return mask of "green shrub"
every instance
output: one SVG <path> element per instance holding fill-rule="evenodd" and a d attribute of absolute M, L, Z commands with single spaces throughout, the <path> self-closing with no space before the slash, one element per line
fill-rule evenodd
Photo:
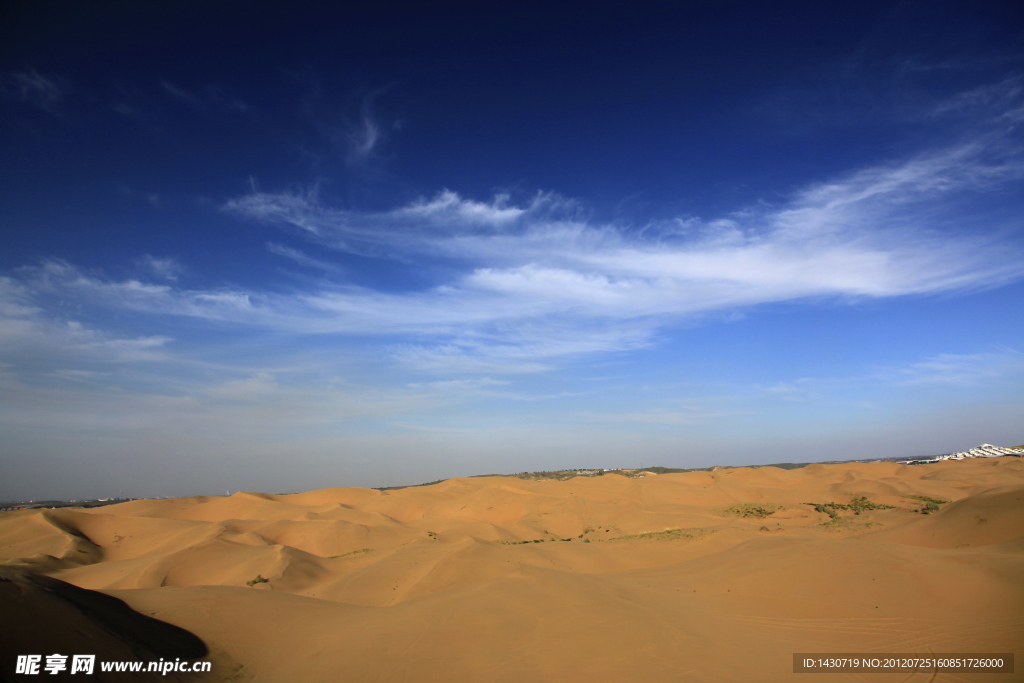
<path fill-rule="evenodd" d="M 853 510 L 855 514 L 860 514 L 861 511 L 870 510 L 892 509 L 894 506 L 875 503 L 871 501 L 865 496 L 861 496 L 857 497 L 854 497 L 849 505 L 844 508 Z"/>
<path fill-rule="evenodd" d="M 246 582 L 247 587 L 252 587 L 260 583 L 267 583 L 268 579 L 265 578 L 258 574 L 255 578 Z"/>
<path fill-rule="evenodd" d="M 914 511 L 921 514 L 931 514 L 940 511 L 940 505 L 950 502 L 946 500 L 927 497 L 928 496 L 906 496 L 907 498 L 919 501 L 925 504 L 920 508 Z"/>
<path fill-rule="evenodd" d="M 830 516 L 830 521 L 822 524 L 829 524 L 838 523 L 840 518 L 838 510 L 851 510 L 856 515 L 860 515 L 862 511 L 887 509 L 891 509 L 895 506 L 875 503 L 871 501 L 865 496 L 858 496 L 853 498 L 849 504 L 842 504 L 831 502 L 822 504 L 818 503 L 804 503 L 813 506 L 817 512 L 826 514 Z"/>
<path fill-rule="evenodd" d="M 725 513 L 745 518 L 751 517 L 760 518 L 764 518 L 771 515 L 780 510 L 782 506 L 767 504 L 741 503 L 730 506 L 724 509 Z"/>
<path fill-rule="evenodd" d="M 717 531 L 715 529 L 707 528 L 688 528 L 686 529 L 671 529 L 655 532 L 650 532 L 624 536 L 612 539 L 609 542 L 632 540 L 665 541 L 678 540 L 700 540 Z"/>
<path fill-rule="evenodd" d="M 364 548 L 362 549 L 356 550 L 346 553 L 334 556 L 330 556 L 326 559 L 335 559 L 355 555 L 371 552 L 374 549 L 368 548 Z"/>
<path fill-rule="evenodd" d="M 836 520 L 839 516 L 833 504 L 805 503 L 809 505 L 813 506 L 816 511 L 823 514 L 827 514 L 832 520 Z"/>
<path fill-rule="evenodd" d="M 924 503 L 931 503 L 936 505 L 940 505 L 945 504 L 951 501 L 941 499 L 933 498 L 925 496 L 906 496 L 907 498 L 920 501 Z"/>

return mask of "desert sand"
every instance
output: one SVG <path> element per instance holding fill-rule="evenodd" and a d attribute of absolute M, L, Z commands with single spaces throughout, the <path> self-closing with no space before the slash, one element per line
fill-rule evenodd
<path fill-rule="evenodd" d="M 0 597 L 4 604 L 5 656 L 15 631 L 24 639 L 50 639 L 39 651 L 103 635 L 120 641 L 102 647 L 156 648 L 111 631 L 110 620 L 126 619 L 112 603 L 85 610 L 76 587 L 113 596 L 139 613 L 196 634 L 208 648 L 214 671 L 195 681 L 510 681 L 909 681 L 1024 680 L 1024 458 L 996 457 L 913 466 L 882 462 L 809 466 L 801 469 L 741 468 L 629 478 L 614 474 L 557 481 L 500 477 L 458 478 L 427 486 L 385 491 L 357 488 L 332 488 L 291 495 L 240 493 L 227 497 L 135 501 L 93 509 L 26 510 L 0 513 Z M 792 674 L 793 652 L 960 653 L 1016 652 L 1016 674 Z M 815 508 L 807 503 L 848 505 L 860 497 L 886 509 Z M 153 635 L 158 622 L 127 630 Z"/>

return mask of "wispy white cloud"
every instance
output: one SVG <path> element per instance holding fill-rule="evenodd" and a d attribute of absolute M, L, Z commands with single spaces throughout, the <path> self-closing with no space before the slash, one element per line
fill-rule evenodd
<path fill-rule="evenodd" d="M 499 229 L 512 224 L 544 201 L 545 197 L 540 194 L 532 204 L 524 208 L 510 205 L 510 196 L 506 194 L 497 194 L 491 202 L 480 202 L 464 199 L 454 192 L 446 189 L 431 200 L 420 199 L 408 206 L 392 211 L 390 218 L 395 219 L 407 219 L 413 222 L 423 222 L 442 227 L 445 231 L 458 230 L 458 226 L 468 226 L 476 229 L 485 228 Z"/>
<path fill-rule="evenodd" d="M 355 420 L 401 415 L 422 410 L 430 404 L 415 392 L 321 381 L 287 382 L 267 373 L 221 380 L 194 380 L 176 387 L 173 391 L 121 386 L 109 374 L 72 369 L 60 369 L 50 374 L 61 382 L 25 382 L 0 373 L 0 423 L 7 429 L 45 428 L 55 433 L 100 430 L 111 435 L 154 431 L 173 441 L 185 435 L 198 440 L 230 434 L 247 439 L 270 432 L 280 435 L 295 429 L 298 439 L 311 428 L 330 429 L 334 426 Z"/>
<path fill-rule="evenodd" d="M 340 124 L 320 122 L 319 127 L 334 146 L 342 150 L 347 164 L 354 169 L 365 171 L 380 165 L 386 158 L 385 149 L 393 134 L 400 126 L 399 121 L 390 121 L 376 113 L 374 105 L 387 88 L 383 88 L 362 95 L 348 108 L 355 111 L 343 116 Z"/>
<path fill-rule="evenodd" d="M 245 376 L 200 386 L 194 394 L 202 403 L 224 406 L 230 404 L 238 407 L 255 406 L 267 412 L 269 419 L 278 424 L 329 424 L 358 417 L 398 414 L 424 406 L 421 394 L 413 391 L 358 385 L 327 377 L 314 380 L 306 377 L 291 381 L 272 372 L 260 371 Z"/>
<path fill-rule="evenodd" d="M 820 397 L 816 385 L 820 382 L 812 378 L 801 378 L 793 381 L 781 381 L 768 387 L 764 387 L 763 391 L 768 394 L 786 401 L 792 401 L 801 402 Z"/>
<path fill-rule="evenodd" d="M 658 333 L 657 329 L 644 321 L 594 321 L 583 318 L 559 319 L 553 317 L 533 318 L 525 317 L 496 324 L 484 319 L 459 326 L 435 326 L 431 342 L 394 345 L 388 348 L 394 359 L 417 370 L 443 374 L 458 373 L 481 374 L 524 374 L 548 371 L 566 364 L 648 347 L 653 344 Z"/>
<path fill-rule="evenodd" d="M 97 273 L 91 273 L 63 260 L 47 260 L 37 267 L 23 269 L 24 285 L 40 294 L 59 294 L 77 297 L 82 303 L 109 308 L 150 313 L 191 316 L 204 319 L 242 321 L 246 315 L 250 315 L 250 324 L 257 322 L 258 310 L 253 304 L 248 292 L 237 290 L 186 290 L 167 284 L 157 284 L 134 279 L 116 281 Z"/>
<path fill-rule="evenodd" d="M 29 287 L 9 277 L 0 277 L 0 316 L 10 320 L 29 317 L 42 312 L 41 308 L 32 304 L 32 294 Z"/>
<path fill-rule="evenodd" d="M 512 382 L 485 376 L 484 377 L 409 383 L 407 388 L 422 392 L 425 397 L 431 397 L 461 399 L 497 399 L 522 402 L 543 401 L 581 396 L 590 392 L 570 392 L 540 393 L 514 390 L 511 386 Z"/>
<path fill-rule="evenodd" d="M 144 201 L 154 208 L 159 209 L 164 208 L 166 199 L 157 192 L 140 191 L 125 183 L 118 183 L 116 186 L 118 192 L 124 196 L 135 200 Z"/>
<path fill-rule="evenodd" d="M 398 347 L 392 349 L 393 356 L 400 362 L 419 371 L 445 375 L 454 374 L 514 374 L 542 372 L 553 369 L 553 365 L 546 359 L 538 359 L 531 355 L 524 349 L 508 344 L 488 344 L 479 342 L 474 344 L 462 343 L 439 343 L 428 345 Z"/>
<path fill-rule="evenodd" d="M 890 380 L 898 384 L 910 386 L 957 386 L 964 387 L 1002 385 L 1019 387 L 1024 381 L 1024 352 L 1006 347 L 989 352 L 970 354 L 960 354 L 946 353 L 937 355 L 912 364 L 907 367 L 885 371 L 883 375 Z"/>
<path fill-rule="evenodd" d="M 875 406 L 879 397 L 890 398 L 896 395 L 913 397 L 914 402 L 929 401 L 937 396 L 958 394 L 976 396 L 975 391 L 980 391 L 992 397 L 1020 395 L 1024 382 L 1024 351 L 1000 345 L 987 350 L 975 353 L 942 353 L 929 356 L 901 365 L 869 368 L 850 367 L 850 373 L 827 377 L 806 377 L 780 381 L 767 386 L 758 384 L 737 392 L 732 398 L 762 403 L 765 395 L 788 402 L 848 402 L 854 397 L 875 399 L 871 401 L 859 401 L 859 405 Z"/>
<path fill-rule="evenodd" d="M 91 327 L 76 320 L 55 318 L 46 314 L 43 307 L 24 303 L 32 297 L 25 287 L 5 278 L 0 278 L 0 353 L 5 359 L 18 361 L 12 367 L 29 368 L 75 361 L 99 363 L 151 362 L 165 359 L 163 349 L 173 339 L 160 335 L 145 335 L 130 337 L 119 336 Z"/>
<path fill-rule="evenodd" d="M 398 361 L 424 371 L 489 375 L 544 371 L 576 359 L 638 349 L 654 344 L 665 330 L 710 314 L 719 315 L 765 304 L 800 301 L 829 302 L 965 291 L 998 286 L 1024 277 L 1020 212 L 1010 212 L 1002 224 L 980 225 L 965 199 L 1019 188 L 1024 177 L 1024 149 L 1007 126 L 977 129 L 970 137 L 905 158 L 871 166 L 798 190 L 784 203 L 757 205 L 706 221 L 691 216 L 637 225 L 612 224 L 594 220 L 580 203 L 546 192 L 518 199 L 501 192 L 486 202 L 467 198 L 449 190 L 385 211 L 363 211 L 329 205 L 316 190 L 276 193 L 254 191 L 224 203 L 225 212 L 287 229 L 325 248 L 394 260 L 397 270 L 411 263 L 420 277 L 438 257 L 446 262 L 432 286 L 380 289 L 332 280 L 289 291 L 182 288 L 164 275 L 161 282 L 117 280 L 56 260 L 23 271 L 19 286 L 31 295 L 55 294 L 94 306 L 199 319 L 299 334 L 370 335 L 388 337 L 381 346 Z M 330 266 L 294 248 L 271 243 L 267 249 L 296 263 L 328 271 Z"/>
<path fill-rule="evenodd" d="M 161 80 L 160 84 L 164 91 L 176 98 L 190 104 L 195 105 L 201 104 L 200 98 L 188 90 L 175 84 L 165 80 Z"/>
<path fill-rule="evenodd" d="M 802 190 L 786 205 L 739 212 L 724 219 L 705 222 L 671 221 L 630 232 L 567 215 L 566 202 L 545 194 L 517 207 L 503 194 L 488 203 L 466 200 L 451 192 L 388 212 L 372 214 L 326 208 L 312 195 L 255 193 L 229 202 L 225 209 L 262 221 L 299 228 L 318 241 L 342 250 L 421 258 L 438 254 L 475 264 L 463 277 L 437 292 L 471 305 L 473 299 L 485 299 L 489 310 L 532 308 L 535 315 L 581 312 L 585 315 L 634 318 L 652 315 L 675 315 L 811 297 L 878 297 L 937 292 L 998 285 L 1022 276 L 1022 263 L 990 234 L 951 229 L 949 223 L 966 219 L 962 214 L 936 217 L 966 193 L 1018 183 L 1024 175 L 1020 151 L 1004 141 L 977 141 L 864 170 Z"/>
<path fill-rule="evenodd" d="M 472 269 L 461 284 L 471 290 L 527 294 L 541 288 L 584 306 L 594 303 L 608 307 L 618 301 L 641 313 L 675 313 L 817 296 L 891 296 L 997 285 L 1021 275 L 1019 260 L 1000 255 L 1001 246 L 992 243 L 993 235 L 956 226 L 973 218 L 954 211 L 957 201 L 970 193 L 1005 187 L 1024 179 L 1024 158 L 1020 145 L 1005 136 L 986 136 L 904 160 L 868 168 L 801 190 L 785 205 L 748 209 L 720 219 L 701 222 L 691 217 L 628 229 L 588 221 L 576 204 L 546 193 L 516 205 L 503 193 L 487 203 L 466 199 L 450 191 L 387 212 L 371 213 L 327 207 L 315 193 L 254 193 L 227 202 L 224 210 L 259 221 L 290 227 L 323 244 L 355 253 L 411 259 L 439 256 L 465 261 Z"/>
<path fill-rule="evenodd" d="M 120 334 L 68 317 L 68 311 L 84 308 L 77 303 L 68 307 L 51 305 L 50 294 L 69 295 L 73 288 L 34 289 L 10 278 L 0 278 L 0 421 L 5 431 L 44 429 L 49 433 L 101 430 L 113 435 L 151 430 L 173 437 L 183 431 L 195 434 L 256 433 L 272 429 L 325 428 L 346 421 L 417 412 L 437 402 L 429 390 L 361 384 L 341 379 L 339 372 L 346 364 L 330 357 L 303 364 L 300 353 L 286 352 L 254 361 L 236 345 L 226 358 L 221 347 L 206 354 L 194 345 L 157 334 Z M 53 270 L 91 295 L 127 301 L 139 296 L 150 304 L 170 289 L 133 283 L 106 283 L 81 273 L 69 274 L 65 265 L 51 264 Z"/>
<path fill-rule="evenodd" d="M 254 112 L 254 107 L 250 104 L 239 97 L 229 92 L 222 86 L 211 84 L 204 87 L 204 92 L 208 101 L 221 108 L 241 113 L 250 114 Z"/>
<path fill-rule="evenodd" d="M 614 422 L 636 423 L 651 425 L 695 425 L 715 422 L 723 418 L 734 417 L 744 413 L 735 411 L 710 410 L 695 407 L 684 409 L 656 409 L 639 412 L 598 413 L 582 412 L 577 415 L 580 420 L 605 423 Z"/>
<path fill-rule="evenodd" d="M 996 120 L 1006 122 L 1019 121 L 1024 108 L 1021 103 L 1021 99 L 1024 94 L 1024 77 L 1016 74 L 996 83 L 988 83 L 958 94 L 938 104 L 930 111 L 930 115 L 941 117 L 950 115 L 976 117 L 980 114 Z"/>
<path fill-rule="evenodd" d="M 198 90 L 191 90 L 166 80 L 160 80 L 160 86 L 165 92 L 178 100 L 194 107 L 201 108 L 207 107 L 243 113 L 252 113 L 252 107 L 240 98 L 227 92 L 223 87 L 211 84 L 205 86 Z"/>
<path fill-rule="evenodd" d="M 265 245 L 269 252 L 287 259 L 301 266 L 329 273 L 340 273 L 343 269 L 336 265 L 320 259 L 313 258 L 301 250 L 281 244 L 270 242 Z"/>
<path fill-rule="evenodd" d="M 597 236 L 602 229 L 569 220 L 568 214 L 576 205 L 552 193 L 539 193 L 520 206 L 513 205 L 508 194 L 500 193 L 487 203 L 464 198 L 447 189 L 430 199 L 423 198 L 388 211 L 373 213 L 329 207 L 319 197 L 318 186 L 303 191 L 278 193 L 255 192 L 227 201 L 222 208 L 228 213 L 265 223 L 295 229 L 299 234 L 332 248 L 357 254 L 406 258 L 412 255 L 441 255 L 461 259 L 497 258 L 511 247 L 513 259 L 522 256 L 522 250 L 528 248 L 540 254 L 550 247 L 562 245 L 577 238 L 585 241 Z"/>
<path fill-rule="evenodd" d="M 91 370 L 63 368 L 59 368 L 49 373 L 50 376 L 63 380 L 92 384 L 108 381 L 114 373 Z"/>
<path fill-rule="evenodd" d="M 510 384 L 508 381 L 498 380 L 488 377 L 480 378 L 411 383 L 407 386 L 414 389 L 424 389 L 433 391 L 448 392 L 463 392 L 467 391 L 474 392 L 482 389 Z"/>
<path fill-rule="evenodd" d="M 363 163 L 373 156 L 382 137 L 382 132 L 380 126 L 372 117 L 369 111 L 364 111 L 359 122 L 349 127 L 345 135 L 348 146 L 348 159 L 350 163 Z"/>
<path fill-rule="evenodd" d="M 145 254 L 136 261 L 140 268 L 147 274 L 163 280 L 174 282 L 178 280 L 179 275 L 183 273 L 185 269 L 183 265 L 175 259 L 167 257 L 161 258 L 155 257 L 149 254 Z"/>
<path fill-rule="evenodd" d="M 973 218 L 957 210 L 957 201 L 972 193 L 1019 184 L 1024 175 L 1021 151 L 1005 140 L 981 139 L 870 168 L 803 189 L 783 206 L 757 207 L 704 223 L 691 218 L 632 228 L 589 222 L 575 203 L 544 193 L 517 204 L 504 194 L 487 203 L 465 199 L 450 191 L 385 212 L 371 213 L 326 207 L 315 194 L 252 193 L 226 203 L 224 210 L 261 221 L 294 228 L 318 243 L 340 250 L 423 262 L 440 254 L 465 265 L 461 273 L 434 287 L 395 293 L 348 285 L 325 286 L 293 293 L 189 290 L 132 280 L 116 282 L 83 272 L 64 262 L 50 262 L 36 269 L 32 287 L 72 292 L 97 304 L 166 314 L 191 316 L 303 333 L 421 335 L 425 341 L 394 346 L 396 358 L 424 369 L 489 373 L 541 371 L 575 356 L 635 349 L 652 343 L 658 331 L 692 317 L 770 303 L 803 300 L 875 298 L 957 291 L 996 286 L 1024 276 L 1024 257 L 1017 241 L 1001 239 L 999 233 L 959 227 Z M 301 251 L 273 244 L 272 252 L 308 266 L 318 265 Z"/>
<path fill-rule="evenodd" d="M 36 106 L 52 113 L 66 94 L 69 87 L 59 78 L 42 74 L 32 68 L 21 71 L 15 71 L 0 75 L 0 94 L 6 99 Z"/>

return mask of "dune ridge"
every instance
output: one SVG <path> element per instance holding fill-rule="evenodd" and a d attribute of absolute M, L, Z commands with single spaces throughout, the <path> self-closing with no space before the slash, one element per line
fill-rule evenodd
<path fill-rule="evenodd" d="M 1024 643 L 1024 460 L 1012 456 L 911 466 L 887 462 L 814 465 L 799 469 L 741 468 L 630 478 L 614 475 L 542 481 L 502 477 L 458 478 L 427 486 L 386 491 L 336 487 L 289 495 L 237 493 L 232 496 L 133 501 L 101 508 L 0 513 L 0 562 L 118 597 L 137 609 L 198 634 L 221 657 L 242 663 L 230 680 L 337 680 L 338 672 L 359 681 L 572 681 L 789 680 L 792 652 L 1010 652 Z M 930 675 L 872 674 L 871 681 L 931 680 Z M 862 680 L 855 675 L 832 674 L 827 681 Z M 940 675 L 935 680 L 973 680 L 970 675 Z M 995 673 L 979 680 L 1011 680 Z"/>

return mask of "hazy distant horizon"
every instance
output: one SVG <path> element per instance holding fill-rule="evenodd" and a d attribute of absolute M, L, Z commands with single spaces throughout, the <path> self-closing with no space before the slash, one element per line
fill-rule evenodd
<path fill-rule="evenodd" d="M 345 487 L 386 488 L 417 486 L 459 477 L 500 476 L 512 476 L 525 472 L 548 472 L 593 469 L 643 469 L 655 467 L 666 467 L 684 469 L 701 469 L 718 466 L 732 467 L 759 466 L 788 463 L 799 464 L 811 464 L 815 462 L 843 461 L 843 458 L 830 458 L 824 453 L 816 460 L 801 459 L 741 462 L 742 456 L 733 463 L 727 455 L 706 464 L 668 465 L 660 462 L 646 461 L 635 463 L 602 464 L 598 465 L 583 463 L 553 465 L 526 470 L 459 473 L 415 481 L 405 480 L 395 482 L 365 483 L 355 483 L 343 477 L 322 483 L 310 488 L 283 489 L 255 488 L 225 488 L 223 493 L 208 487 L 190 492 L 184 489 L 178 490 L 173 494 L 144 494 L 127 492 L 122 489 L 112 492 L 90 496 L 43 497 L 0 499 L 0 503 L 16 503 L 49 500 L 95 500 L 107 498 L 182 498 L 196 496 L 207 496 L 230 495 L 240 492 L 264 493 L 277 495 L 298 493 L 325 488 Z M 879 456 L 861 455 L 862 459 L 869 460 L 902 457 L 909 458 L 945 455 L 959 451 L 945 451 L 926 453 L 908 453 L 890 456 Z M 1022 444 L 1014 443 L 1001 444 L 1005 446 L 1018 446 Z M 368 476 L 362 476 L 355 479 L 369 481 Z M 282 474 L 279 481 L 288 480 Z M 698 457 L 694 462 L 701 462 Z"/>
<path fill-rule="evenodd" d="M 843 7 L 803 2 L 781 9 L 757 3 L 649 4 L 621 12 L 576 3 L 441 3 L 425 7 L 384 4 L 321 10 L 258 2 L 242 17 L 227 5 L 112 8 L 24 3 L 0 27 L 0 145 L 5 150 L 0 208 L 0 500 L 199 495 L 232 490 L 301 491 L 333 486 L 394 486 L 474 474 L 590 467 L 744 465 L 920 455 L 1024 443 L 1024 16 L 1011 4 L 872 2 Z"/>

